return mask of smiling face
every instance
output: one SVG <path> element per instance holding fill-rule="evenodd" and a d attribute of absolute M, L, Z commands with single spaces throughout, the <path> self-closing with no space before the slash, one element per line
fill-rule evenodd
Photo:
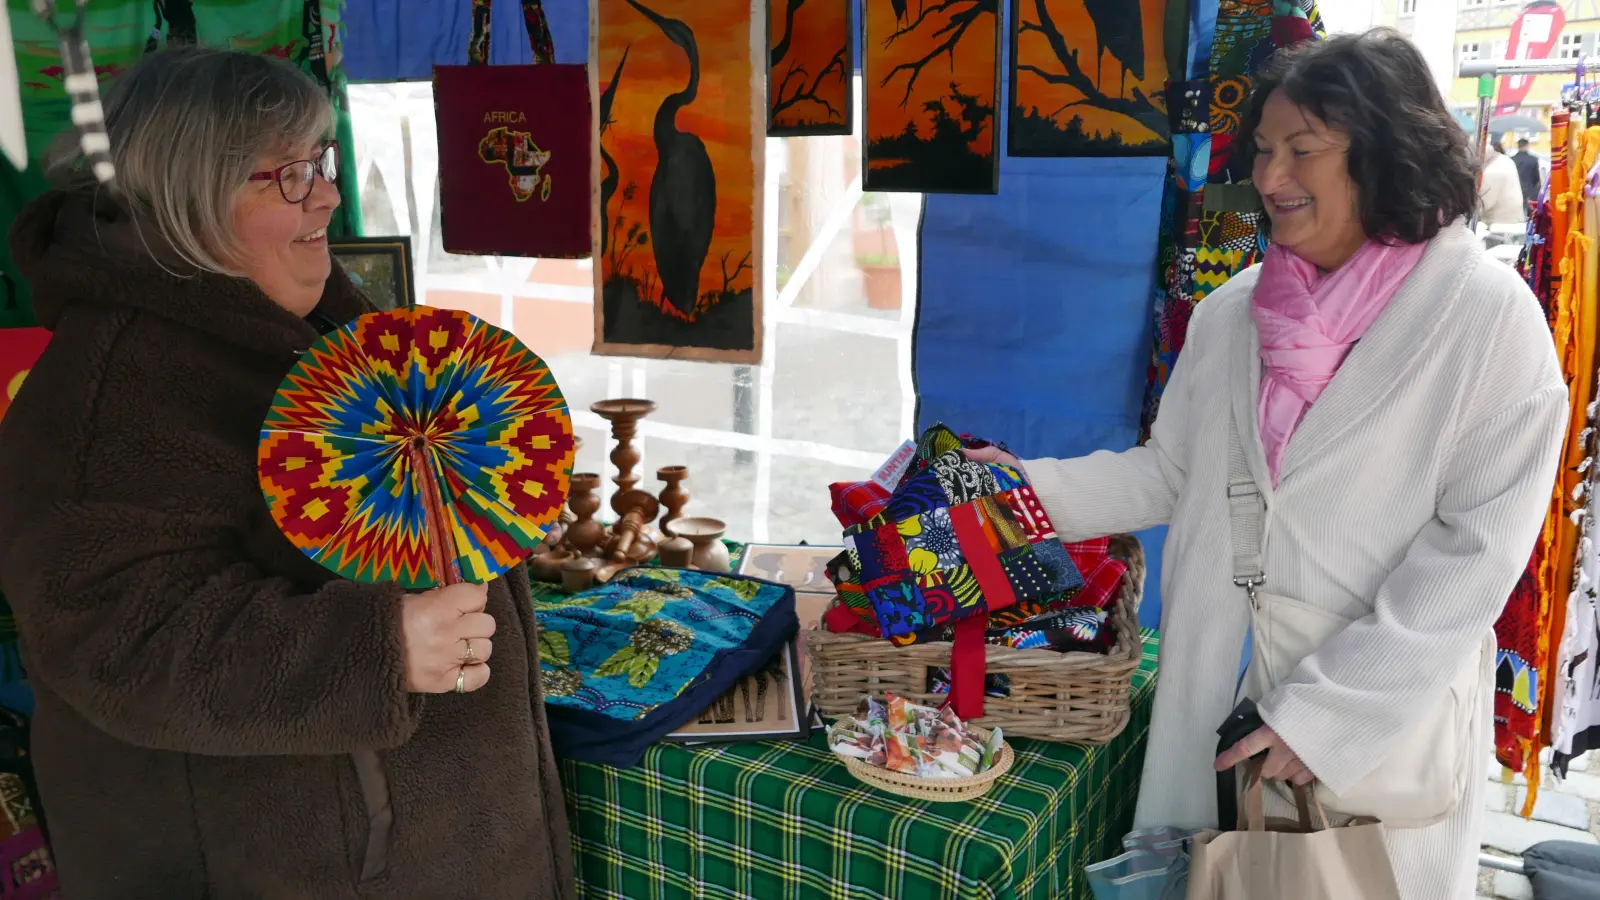
<path fill-rule="evenodd" d="M 1349 136 L 1331 127 L 1294 103 L 1282 89 L 1267 96 L 1254 137 L 1253 183 L 1262 197 L 1271 224 L 1273 241 L 1328 272 L 1339 267 L 1368 239 L 1360 222 L 1358 190 L 1348 170 Z"/>
<path fill-rule="evenodd" d="M 234 202 L 233 225 L 240 252 L 237 270 L 256 284 L 274 302 L 301 318 L 312 312 L 319 302 L 332 267 L 325 232 L 341 199 L 336 187 L 318 175 L 310 194 L 300 204 L 287 202 L 276 181 L 247 181 Z M 259 159 L 254 171 L 271 172 L 288 163 L 318 157 L 324 145 L 318 142 L 295 148 L 276 157 Z"/>

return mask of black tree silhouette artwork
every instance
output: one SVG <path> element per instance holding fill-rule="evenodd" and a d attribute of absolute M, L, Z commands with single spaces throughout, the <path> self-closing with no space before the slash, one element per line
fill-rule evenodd
<path fill-rule="evenodd" d="M 1147 60 L 1166 64 L 1161 52 L 1146 60 L 1140 10 L 1146 0 L 1076 0 L 1096 26 L 1092 41 L 1088 34 L 1067 33 L 1046 0 L 1013 0 L 1013 35 L 1008 147 L 1011 156 L 1105 156 L 1166 155 L 1171 137 L 1163 95 L 1148 95 L 1137 85 L 1127 86 L 1128 73 L 1138 78 L 1145 74 Z M 1125 125 L 1086 124 L 1085 109 L 1114 114 L 1112 119 Z M 1040 86 L 1048 89 L 1052 101 L 1041 105 L 1037 100 Z M 1104 65 L 1107 50 L 1112 57 L 1110 66 Z M 1101 114 L 1094 120 L 1103 123 L 1108 118 Z M 1160 35 L 1153 36 L 1160 47 Z"/>
<path fill-rule="evenodd" d="M 865 147 L 866 190 L 960 193 L 994 193 L 998 187 L 997 137 L 994 130 L 999 76 L 998 0 L 896 0 L 893 9 L 895 27 L 886 33 L 874 33 L 872 25 L 884 20 L 869 18 L 864 66 L 868 87 L 868 140 Z M 885 103 L 914 113 L 897 133 L 885 134 L 872 130 L 873 105 Z M 869 13 L 889 0 L 866 0 Z M 988 83 L 983 88 L 962 83 L 966 78 Z"/>
<path fill-rule="evenodd" d="M 851 74 L 851 21 L 850 0 L 769 0 L 769 40 L 777 38 L 770 46 L 768 71 L 769 135 L 778 137 L 844 135 L 852 133 L 853 113 L 853 88 Z M 795 44 L 797 16 L 806 16 L 813 27 L 802 32 L 799 45 Z M 826 38 L 816 35 L 817 26 L 826 26 Z M 783 3 L 782 14 L 774 8 Z"/>

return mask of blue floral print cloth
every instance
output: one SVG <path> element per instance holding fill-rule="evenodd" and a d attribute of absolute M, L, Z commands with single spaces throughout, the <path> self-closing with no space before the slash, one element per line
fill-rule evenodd
<path fill-rule="evenodd" d="M 771 659 L 799 630 L 791 586 L 740 576 L 670 568 L 639 568 L 624 571 L 609 583 L 553 604 L 539 604 L 541 674 L 553 745 L 561 756 L 624 766 L 633 765 L 646 746 L 696 717 L 732 684 Z"/>

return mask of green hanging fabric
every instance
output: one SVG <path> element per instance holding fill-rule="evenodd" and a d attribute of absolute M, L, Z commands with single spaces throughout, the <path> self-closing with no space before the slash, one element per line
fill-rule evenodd
<path fill-rule="evenodd" d="M 344 200 L 329 229 L 336 236 L 359 236 L 362 230 L 353 138 L 342 60 L 341 19 L 343 0 L 237 0 L 195 3 L 191 0 L 94 0 L 88 11 L 93 59 L 102 85 L 132 65 L 143 53 L 161 46 L 190 43 L 277 56 L 293 62 L 327 88 L 337 116 L 336 132 L 341 148 L 339 189 Z M 48 187 L 38 162 L 56 136 L 71 128 L 70 107 L 54 33 L 31 12 L 31 0 L 4 0 L 12 29 L 31 166 L 21 173 L 0 159 L 0 222 L 12 222 L 24 205 Z M 14 310 L 0 296 L 0 327 L 34 325 L 27 286 L 12 273 L 18 297 Z M 0 272 L 10 272 L 9 248 L 0 247 Z"/>

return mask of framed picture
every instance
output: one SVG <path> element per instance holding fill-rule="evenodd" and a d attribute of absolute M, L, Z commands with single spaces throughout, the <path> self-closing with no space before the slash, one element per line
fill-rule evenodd
<path fill-rule="evenodd" d="M 836 591 L 827 576 L 827 563 L 845 549 L 840 546 L 749 544 L 745 547 L 738 574 L 791 585 L 797 593 L 820 593 L 832 597 Z M 808 627 L 802 615 L 801 628 Z"/>
<path fill-rule="evenodd" d="M 766 0 L 592 0 L 591 97 L 598 117 L 595 175 L 599 214 L 595 229 L 595 354 L 759 364 L 763 345 L 763 200 L 767 69 Z"/>
<path fill-rule="evenodd" d="M 988 194 L 999 192 L 999 143 L 996 128 L 1000 72 L 999 0 L 957 0 L 912 4 L 899 0 L 862 0 L 864 39 L 862 54 L 864 90 L 863 190 L 870 191 Z"/>
<path fill-rule="evenodd" d="M 854 109 L 851 0 L 768 0 L 768 69 L 769 137 L 847 135 L 853 132 Z"/>
<path fill-rule="evenodd" d="M 745 678 L 724 694 L 697 718 L 663 739 L 667 741 L 690 744 L 802 738 L 809 734 L 812 716 L 801 687 L 799 653 L 795 642 L 790 642 L 766 666 Z"/>
<path fill-rule="evenodd" d="M 841 546 L 782 545 L 751 544 L 746 547 L 740 563 L 739 574 L 791 585 L 796 591 L 796 608 L 800 631 L 795 642 L 796 664 L 801 695 L 809 702 L 811 691 L 811 677 L 806 642 L 808 632 L 819 626 L 822 617 L 836 596 L 836 591 L 827 576 L 827 563 L 843 551 Z"/>
<path fill-rule="evenodd" d="M 1187 20 L 1188 2 L 1180 0 L 1013 0 L 1010 33 L 1012 43 L 1008 154 L 1017 157 L 1159 156 L 1169 154 L 1171 138 L 1165 90 L 1169 79 L 1169 26 L 1177 15 L 1180 28 Z M 1182 80 L 1182 60 L 1172 71 Z"/>
<path fill-rule="evenodd" d="M 410 236 L 386 236 L 382 237 L 347 237 L 329 241 L 329 252 L 338 260 L 354 284 L 380 309 L 408 308 L 415 305 Z"/>

